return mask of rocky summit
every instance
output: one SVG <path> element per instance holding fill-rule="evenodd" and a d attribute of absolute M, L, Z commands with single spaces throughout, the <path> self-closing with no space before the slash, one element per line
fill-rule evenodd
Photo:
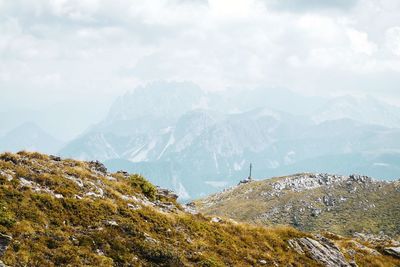
<path fill-rule="evenodd" d="M 254 226 L 229 219 L 205 216 L 196 212 L 194 205 L 184 206 L 176 202 L 176 195 L 169 190 L 158 188 L 139 175 L 123 172 L 111 173 L 98 161 L 86 162 L 67 159 L 35 153 L 21 152 L 16 154 L 6 153 L 0 156 L 0 266 L 399 266 L 398 250 L 399 244 L 385 239 L 360 234 L 358 238 L 345 238 L 331 233 L 313 234 L 302 232 L 290 227 L 276 227 Z M 281 193 L 287 190 L 280 188 Z"/>
<path fill-rule="evenodd" d="M 356 233 L 385 234 L 395 238 L 399 238 L 400 232 L 400 185 L 399 181 L 388 182 L 375 180 L 367 176 L 355 175 L 346 176 L 338 175 L 307 173 L 263 180 L 239 185 L 201 200 L 194 203 L 199 211 L 209 215 L 233 218 L 238 221 L 255 223 L 261 225 L 270 225 L 275 224 L 290 225 L 304 231 L 316 232 L 326 230 L 339 234 L 350 236 Z"/>

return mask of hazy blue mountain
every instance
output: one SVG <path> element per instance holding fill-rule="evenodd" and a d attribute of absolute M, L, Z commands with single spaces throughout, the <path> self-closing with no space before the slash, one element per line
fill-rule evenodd
<path fill-rule="evenodd" d="M 205 94 L 201 89 L 192 83 L 184 82 L 164 82 L 160 81 L 151 83 L 146 86 L 137 88 L 132 92 L 128 93 L 123 96 L 118 98 L 112 106 L 106 118 L 98 125 L 96 129 L 115 133 L 119 135 L 123 135 L 135 133 L 144 133 L 153 132 L 176 122 L 177 119 L 186 112 L 201 106 L 205 100 Z"/>
<path fill-rule="evenodd" d="M 283 110 L 289 113 L 301 115 L 305 115 L 314 112 L 319 107 L 325 105 L 328 99 L 316 96 L 306 96 L 285 88 L 275 88 L 273 87 L 269 88 L 261 87 L 250 90 L 245 90 L 238 88 L 229 88 L 227 91 L 219 92 L 209 95 L 208 105 L 214 109 L 236 112 L 243 112 L 252 110 L 256 108 L 266 107 L 277 110 Z"/>
<path fill-rule="evenodd" d="M 60 151 L 61 155 L 83 159 L 98 159 L 104 161 L 108 167 L 114 171 L 121 169 L 141 173 L 157 184 L 174 189 L 183 199 L 201 196 L 236 183 L 248 175 L 248 165 L 253 162 L 255 178 L 305 171 L 339 173 L 344 174 L 359 173 L 387 179 L 400 178 L 400 141 L 400 130 L 396 127 L 397 109 L 378 101 L 369 98 L 360 100 L 348 97 L 338 98 L 328 101 L 318 98 L 310 98 L 300 99 L 298 95 L 288 90 L 275 94 L 264 95 L 262 89 L 254 91 L 255 96 L 243 94 L 234 91 L 230 97 L 220 98 L 219 94 L 203 93 L 198 87 L 184 83 L 165 83 L 159 82 L 140 88 L 116 101 L 109 114 L 102 122 L 71 142 Z M 251 101 L 261 106 L 265 102 L 265 107 L 251 107 Z M 296 99 L 300 103 L 295 105 Z M 340 112 L 334 113 L 337 108 Z"/>
<path fill-rule="evenodd" d="M 27 122 L 15 128 L 0 138 L 0 151 L 8 151 L 15 152 L 23 150 L 35 151 L 47 153 L 56 153 L 62 147 L 63 143 L 44 131 L 37 125 L 31 122 Z"/>
<path fill-rule="evenodd" d="M 400 128 L 400 108 L 386 104 L 371 97 L 362 97 L 342 96 L 333 99 L 323 105 L 314 112 L 312 116 L 315 122 L 319 123 L 324 121 L 347 118 L 370 124 L 375 124 L 395 128 Z"/>

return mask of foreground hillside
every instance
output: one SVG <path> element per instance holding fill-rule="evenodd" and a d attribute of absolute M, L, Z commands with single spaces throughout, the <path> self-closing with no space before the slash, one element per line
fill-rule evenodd
<path fill-rule="evenodd" d="M 351 240 L 331 234 L 319 235 L 306 234 L 290 228 L 272 228 L 258 227 L 192 214 L 176 202 L 176 196 L 171 192 L 157 188 L 138 175 L 130 175 L 124 172 L 110 173 L 99 162 L 82 162 L 34 153 L 21 152 L 17 154 L 0 154 L 0 256 L 3 263 L 9 266 L 269 266 L 350 266 L 350 262 L 359 266 L 398 266 L 400 262 L 396 257 L 397 253 L 396 243 L 391 241 L 372 242 Z"/>
<path fill-rule="evenodd" d="M 198 208 L 202 213 L 228 217 L 238 220 L 266 225 L 277 224 L 291 225 L 301 230 L 308 231 L 317 231 L 328 230 L 338 234 L 351 235 L 357 232 L 364 232 L 376 234 L 384 234 L 399 238 L 400 232 L 400 182 L 376 181 L 368 177 L 355 175 L 345 176 L 322 174 L 310 174 L 306 173 L 246 183 L 196 202 Z"/>

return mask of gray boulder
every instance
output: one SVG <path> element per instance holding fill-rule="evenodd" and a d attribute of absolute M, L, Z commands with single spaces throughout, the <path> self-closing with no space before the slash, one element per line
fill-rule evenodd
<path fill-rule="evenodd" d="M 91 161 L 89 162 L 89 166 L 90 166 L 92 170 L 97 171 L 103 174 L 107 174 L 108 171 L 104 164 L 98 161 Z"/>
<path fill-rule="evenodd" d="M 317 237 L 316 239 L 305 237 L 307 238 L 298 238 L 289 240 L 290 247 L 300 254 L 306 254 L 310 256 L 314 260 L 323 265 L 327 267 L 349 267 L 351 266 L 346 260 L 344 256 L 337 246 L 330 240 L 326 238 L 322 237 Z"/>
<path fill-rule="evenodd" d="M 0 256 L 3 256 L 8 247 L 12 240 L 12 237 L 4 234 L 0 233 Z"/>
<path fill-rule="evenodd" d="M 4 234 L 0 233 L 0 256 L 3 256 L 8 247 L 12 240 L 12 237 Z M 7 265 L 5 265 L 0 259 L 0 267 L 7 267 Z"/>
<path fill-rule="evenodd" d="M 397 258 L 400 258 L 400 247 L 388 247 L 384 249 L 384 252 L 388 254 Z"/>

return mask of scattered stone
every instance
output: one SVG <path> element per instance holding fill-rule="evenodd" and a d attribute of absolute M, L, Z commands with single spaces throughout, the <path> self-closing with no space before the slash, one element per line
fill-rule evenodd
<path fill-rule="evenodd" d="M 368 254 L 376 256 L 380 256 L 381 254 L 377 251 L 376 250 L 365 246 L 356 241 L 352 240 L 350 241 L 349 241 L 355 248 Z"/>
<path fill-rule="evenodd" d="M 74 182 L 80 187 L 83 188 L 84 186 L 84 184 L 82 180 L 71 175 L 64 175 L 65 178 Z"/>
<path fill-rule="evenodd" d="M 353 260 L 354 261 L 352 261 L 349 263 L 351 267 L 358 267 L 357 263 Z"/>
<path fill-rule="evenodd" d="M 23 177 L 20 177 L 19 180 L 20 182 L 20 186 L 23 187 L 29 188 L 34 191 L 37 192 L 44 192 L 49 194 L 55 197 L 56 198 L 62 198 L 64 197 L 60 194 L 55 194 L 54 191 L 47 187 L 41 185 L 33 181 L 31 181 Z"/>
<path fill-rule="evenodd" d="M 189 213 L 194 215 L 199 213 L 196 208 L 196 207 L 195 203 L 191 202 L 192 203 L 188 203 L 183 205 L 182 206 L 185 212 Z"/>
<path fill-rule="evenodd" d="M 130 208 L 132 210 L 137 210 L 141 209 L 141 206 L 140 205 L 136 205 L 129 203 L 127 204 L 128 208 Z"/>
<path fill-rule="evenodd" d="M 155 244 L 160 242 L 159 241 L 153 238 L 148 234 L 146 233 L 144 233 L 146 243 L 147 242 Z"/>
<path fill-rule="evenodd" d="M 288 177 L 273 184 L 272 185 L 275 191 L 292 190 L 290 191 L 299 192 L 306 190 L 314 189 L 323 186 L 329 186 L 338 183 L 346 181 L 350 186 L 354 183 L 360 183 L 364 184 L 373 182 L 374 180 L 368 176 L 354 175 L 347 176 L 324 174 L 309 174 L 299 174 L 294 176 Z M 332 199 L 327 198 L 322 201 L 328 206 L 332 206 Z M 351 190 L 356 192 L 356 186 Z"/>
<path fill-rule="evenodd" d="M 151 201 L 149 201 L 146 197 L 140 198 L 134 196 L 126 195 L 121 195 L 121 198 L 126 201 L 132 201 L 140 204 L 144 206 L 149 206 L 154 207 L 155 205 L 156 204 Z"/>
<path fill-rule="evenodd" d="M 33 182 L 28 180 L 23 177 L 21 177 L 19 178 L 20 184 L 22 187 L 31 187 L 33 186 Z"/>
<path fill-rule="evenodd" d="M 327 196 L 323 196 L 322 200 L 325 205 L 328 206 L 335 206 L 335 200 L 332 196 L 326 195 Z"/>
<path fill-rule="evenodd" d="M 6 171 L 0 170 L 0 175 L 5 177 L 7 181 L 12 181 L 13 179 L 13 175 L 8 171 Z"/>
<path fill-rule="evenodd" d="M 357 252 L 353 249 L 348 249 L 347 252 L 348 255 L 353 258 L 356 256 Z"/>
<path fill-rule="evenodd" d="M 104 256 L 104 252 L 102 250 L 98 249 L 96 249 L 96 253 L 101 256 Z"/>
<path fill-rule="evenodd" d="M 110 181 L 114 181 L 118 180 L 114 177 L 110 175 L 105 176 L 106 179 Z"/>
<path fill-rule="evenodd" d="M 118 171 L 117 170 L 117 174 L 121 174 L 122 175 L 126 178 L 127 178 L 131 175 L 127 172 L 122 170 Z"/>
<path fill-rule="evenodd" d="M 210 222 L 215 223 L 221 223 L 223 220 L 221 218 L 217 217 L 213 217 L 210 221 Z"/>
<path fill-rule="evenodd" d="M 318 217 L 322 212 L 322 210 L 320 209 L 312 209 L 311 214 L 313 217 Z"/>
<path fill-rule="evenodd" d="M 105 222 L 106 225 L 111 226 L 119 226 L 119 224 L 114 220 L 109 220 Z"/>
<path fill-rule="evenodd" d="M 238 185 L 250 183 L 254 181 L 251 177 L 248 177 L 248 178 L 241 180 Z"/>
<path fill-rule="evenodd" d="M 168 203 L 164 202 L 156 201 L 155 204 L 156 207 L 160 208 L 161 211 L 166 212 L 172 212 L 177 210 L 176 204 L 175 206 L 173 203 Z"/>
<path fill-rule="evenodd" d="M 367 176 L 358 175 L 354 174 L 353 174 L 349 176 L 349 180 L 351 180 L 355 182 L 362 183 L 368 183 L 373 181 L 373 179 Z"/>
<path fill-rule="evenodd" d="M 259 263 L 263 265 L 266 265 L 267 263 L 267 261 L 265 260 L 259 260 Z"/>
<path fill-rule="evenodd" d="M 90 184 L 92 188 L 90 188 L 94 191 L 90 191 L 85 194 L 86 196 L 98 198 L 103 198 L 104 196 L 104 190 L 99 186 L 92 182 L 88 182 L 87 184 Z M 95 191 L 97 192 L 94 192 Z"/>
<path fill-rule="evenodd" d="M 178 195 L 176 194 L 172 191 L 171 190 L 158 187 L 157 188 L 157 192 L 158 196 L 159 196 L 171 199 L 176 200 L 178 199 Z"/>
<path fill-rule="evenodd" d="M 353 238 L 354 237 L 362 241 L 364 241 L 372 244 L 375 246 L 379 245 L 380 246 L 392 247 L 396 247 L 400 246 L 400 242 L 396 241 L 392 239 L 388 236 L 383 233 L 381 233 L 378 235 L 363 233 L 359 233 L 357 232 L 353 234 Z"/>
<path fill-rule="evenodd" d="M 87 192 L 85 195 L 89 197 L 102 198 L 103 196 L 103 194 L 99 194 L 91 191 L 92 192 Z"/>
<path fill-rule="evenodd" d="M 62 160 L 61 157 L 52 155 L 49 155 L 49 158 L 54 161 L 60 162 Z"/>
<path fill-rule="evenodd" d="M 325 174 L 309 174 L 299 174 L 294 176 L 288 177 L 273 184 L 272 186 L 276 191 L 291 190 L 289 191 L 300 192 L 306 190 L 314 189 L 323 186 L 327 186 L 344 181 L 349 177 L 344 176 Z"/>
<path fill-rule="evenodd" d="M 90 160 L 89 165 L 91 169 L 99 172 L 103 174 L 107 174 L 107 169 L 104 164 L 98 161 L 91 161 Z"/>

